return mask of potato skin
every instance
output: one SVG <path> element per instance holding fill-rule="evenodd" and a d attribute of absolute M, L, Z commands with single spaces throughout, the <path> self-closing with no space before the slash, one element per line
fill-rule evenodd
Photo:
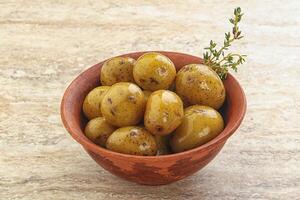
<path fill-rule="evenodd" d="M 145 100 L 144 95 L 141 89 L 136 85 L 132 83 L 125 82 L 121 82 L 113 85 L 104 96 L 102 102 L 101 107 L 101 111 L 106 120 L 111 124 L 115 126 L 120 127 L 135 125 L 139 123 L 142 119 L 145 108 Z"/>
<path fill-rule="evenodd" d="M 110 86 L 118 82 L 133 82 L 134 84 L 133 71 L 133 67 L 136 61 L 132 58 L 128 57 L 115 57 L 106 61 L 103 65 L 101 69 L 101 77 L 100 75 L 101 84 L 104 85 Z"/>
<path fill-rule="evenodd" d="M 224 130 L 224 124 L 222 116 L 214 109 L 210 107 L 206 106 L 195 105 L 189 107 L 185 109 L 185 114 L 183 120 L 181 124 L 172 135 L 170 140 L 170 144 L 172 151 L 176 153 L 188 150 L 197 147 L 206 143 L 216 137 L 220 133 Z"/>
<path fill-rule="evenodd" d="M 145 90 L 155 91 L 161 89 L 168 89 L 171 85 L 175 78 L 176 74 L 176 69 L 172 61 L 167 57 L 159 53 L 153 52 L 149 52 L 151 53 L 146 53 L 139 57 L 134 66 L 133 71 L 133 76 L 135 81 L 139 86 Z"/>
<path fill-rule="evenodd" d="M 117 128 L 108 123 L 107 122 L 104 117 L 98 117 L 89 121 L 86 126 L 84 131 L 86 136 L 92 141 L 97 144 L 103 147 L 105 147 L 106 142 L 108 138 Z"/>
<path fill-rule="evenodd" d="M 83 111 L 85 115 L 88 119 L 92 119 L 96 117 L 102 116 L 101 109 L 101 102 L 104 95 L 109 89 L 111 87 L 107 86 L 99 86 L 90 91 L 85 98 L 83 104 Z"/>
<path fill-rule="evenodd" d="M 196 105 L 194 104 L 202 105 L 206 105 L 214 108 L 215 109 L 219 109 L 223 105 L 225 98 L 225 89 L 222 81 L 216 73 L 210 67 L 200 64 L 189 64 L 180 69 L 176 76 L 176 92 L 182 99 L 185 105 L 185 106 Z"/>
<path fill-rule="evenodd" d="M 152 156 L 156 155 L 157 151 L 157 148 L 155 140 L 152 134 L 150 133 L 144 128 L 137 126 L 129 126 L 127 127 L 123 127 L 118 129 L 114 132 L 112 133 L 108 139 L 106 144 L 106 148 L 113 151 L 121 153 L 135 155 L 148 156 Z"/>
<path fill-rule="evenodd" d="M 144 124 L 147 130 L 149 130 L 152 134 L 159 135 L 165 135 L 169 134 L 177 128 L 180 124 L 182 120 L 184 114 L 183 109 L 183 104 L 180 98 L 173 92 L 166 90 L 159 90 L 152 93 L 148 99 L 144 116 Z"/>

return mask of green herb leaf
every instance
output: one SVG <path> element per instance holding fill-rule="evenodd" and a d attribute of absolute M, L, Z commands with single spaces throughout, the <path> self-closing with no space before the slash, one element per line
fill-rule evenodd
<path fill-rule="evenodd" d="M 225 37 L 222 48 L 216 49 L 217 43 L 212 40 L 210 42 L 210 46 L 203 49 L 207 50 L 203 55 L 204 60 L 204 64 L 205 64 L 211 67 L 219 76 L 222 80 L 226 79 L 228 72 L 229 68 L 230 68 L 236 72 L 238 68 L 237 67 L 245 62 L 245 59 L 246 55 L 242 55 L 236 54 L 231 53 L 225 54 L 225 52 L 231 45 L 232 42 L 236 40 L 243 38 L 239 29 L 238 24 L 241 21 L 243 14 L 240 7 L 234 9 L 234 17 L 229 19 L 229 23 L 233 24 L 232 33 L 228 32 L 229 33 L 225 33 Z"/>

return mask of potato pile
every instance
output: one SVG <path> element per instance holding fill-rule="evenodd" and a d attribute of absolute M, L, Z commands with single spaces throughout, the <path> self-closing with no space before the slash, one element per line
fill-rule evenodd
<path fill-rule="evenodd" d="M 153 52 L 142 54 L 136 61 L 132 58 L 128 57 L 117 57 L 107 60 L 103 65 L 100 74 L 100 81 L 102 85 L 95 88 L 88 93 L 83 103 L 83 111 L 85 115 L 89 120 L 85 128 L 85 134 L 92 141 L 100 146 L 116 152 L 127 154 L 145 156 L 163 155 L 185 151 L 199 146 L 209 141 L 218 135 L 224 128 L 224 123 L 222 117 L 217 110 L 223 105 L 225 98 L 225 91 L 223 83 L 217 74 L 211 68 L 201 64 L 190 64 L 183 67 L 176 74 L 176 69 L 172 61 L 167 57 L 159 53 Z"/>

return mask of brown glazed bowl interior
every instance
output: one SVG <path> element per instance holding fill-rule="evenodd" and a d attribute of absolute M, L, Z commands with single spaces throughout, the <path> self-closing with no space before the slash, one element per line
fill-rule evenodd
<path fill-rule="evenodd" d="M 194 149 L 179 153 L 160 156 L 144 156 L 128 155 L 110 151 L 104 148 L 98 146 L 92 142 L 85 136 L 83 131 L 86 123 L 87 122 L 82 112 L 82 105 L 84 98 L 91 89 L 100 85 L 99 78 L 100 70 L 104 61 L 93 66 L 82 73 L 69 85 L 64 94 L 61 104 L 61 116 L 64 126 L 74 139 L 81 144 L 88 154 L 103 168 L 115 175 L 137 183 L 149 185 L 158 185 L 167 184 L 184 178 L 198 171 L 210 162 L 218 153 L 222 148 L 227 140 L 235 131 L 241 123 L 246 111 L 246 99 L 243 90 L 235 78 L 230 73 L 224 83 L 226 90 L 226 101 L 221 110 L 226 124 L 225 128 L 217 137 L 205 144 Z M 159 52 L 170 58 L 174 63 L 178 71 L 185 65 L 193 63 L 202 63 L 202 59 L 194 56 L 181 53 L 171 52 Z M 131 57 L 135 59 L 147 52 L 136 52 L 123 55 Z"/>

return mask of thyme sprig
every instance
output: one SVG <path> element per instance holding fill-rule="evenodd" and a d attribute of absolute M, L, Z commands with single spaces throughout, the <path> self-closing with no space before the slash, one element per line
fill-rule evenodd
<path fill-rule="evenodd" d="M 218 74 L 222 80 L 226 79 L 228 72 L 229 68 L 233 69 L 236 73 L 237 71 L 237 67 L 245 62 L 245 59 L 246 55 L 241 55 L 237 53 L 229 53 L 225 55 L 225 53 L 234 41 L 243 38 L 239 29 L 238 24 L 241 20 L 243 15 L 239 6 L 238 8 L 234 9 L 234 17 L 229 19 L 229 22 L 233 25 L 232 32 L 229 32 L 225 33 L 225 37 L 223 45 L 221 48 L 217 49 L 217 43 L 211 40 L 210 42 L 210 46 L 203 49 L 207 50 L 206 51 L 203 55 L 204 60 L 204 64 L 211 67 Z"/>

